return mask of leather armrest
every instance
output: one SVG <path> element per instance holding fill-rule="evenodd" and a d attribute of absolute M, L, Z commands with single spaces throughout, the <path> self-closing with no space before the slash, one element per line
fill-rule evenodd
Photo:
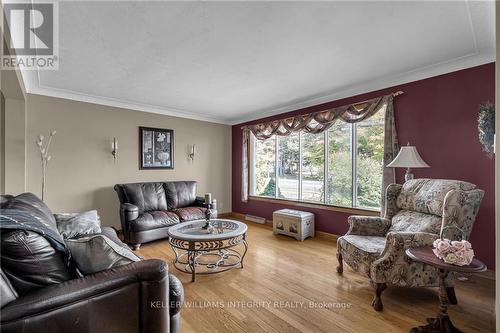
<path fill-rule="evenodd" d="M 49 286 L 35 291 L 25 296 L 19 298 L 2 308 L 1 322 L 5 322 L 35 314 L 49 311 L 79 301 L 90 299 L 104 293 L 113 291 L 121 287 L 132 284 L 145 281 L 160 281 L 165 279 L 168 274 L 168 266 L 166 262 L 156 259 L 150 259 L 137 262 L 100 272 L 80 278 Z"/>
<path fill-rule="evenodd" d="M 137 219 L 137 218 L 139 215 L 139 210 L 137 206 L 129 203 L 122 203 L 120 207 L 122 213 L 126 221 L 131 221 Z"/>
<path fill-rule="evenodd" d="M 195 206 L 202 207 L 206 207 L 205 202 L 205 198 L 203 197 L 197 196 L 193 205 Z"/>
<path fill-rule="evenodd" d="M 182 284 L 179 279 L 175 276 L 169 273 L 169 302 L 170 316 L 173 316 L 181 311 L 184 300 L 184 289 Z"/>
<path fill-rule="evenodd" d="M 126 248 L 129 249 L 129 247 L 121 241 L 116 232 L 114 228 L 105 226 L 103 227 L 101 227 L 101 234 L 107 237 L 117 244 L 118 245 Z"/>

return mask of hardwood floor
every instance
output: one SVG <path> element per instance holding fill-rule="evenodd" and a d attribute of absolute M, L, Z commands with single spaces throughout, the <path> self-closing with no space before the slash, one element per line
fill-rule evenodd
<path fill-rule="evenodd" d="M 182 311 L 182 332 L 377 332 L 408 332 L 410 328 L 423 323 L 426 317 L 435 317 L 438 308 L 437 290 L 432 288 L 421 288 L 417 289 L 389 287 L 383 294 L 384 310 L 376 313 L 371 306 L 373 291 L 367 279 L 354 274 L 346 264 L 343 275 L 336 274 L 335 240 L 319 237 L 300 242 L 285 236 L 274 236 L 270 227 L 248 223 L 248 235 L 249 249 L 244 262 L 244 269 L 238 268 L 218 274 L 198 277 L 193 284 L 190 275 L 177 271 L 171 264 L 170 271 L 182 280 L 185 290 L 185 305 Z M 449 307 L 449 313 L 454 325 L 466 332 L 494 332 L 494 279 L 470 275 L 468 282 L 457 281 L 456 291 L 459 305 Z M 145 244 L 137 252 L 145 258 L 160 258 L 172 263 L 173 253 L 166 240 Z"/>

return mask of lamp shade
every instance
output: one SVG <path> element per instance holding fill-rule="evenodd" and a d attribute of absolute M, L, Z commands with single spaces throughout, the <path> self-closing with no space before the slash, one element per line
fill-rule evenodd
<path fill-rule="evenodd" d="M 387 165 L 387 167 L 394 167 L 415 168 L 424 168 L 429 166 L 421 157 L 418 152 L 415 146 L 403 146 L 400 151 L 396 157 L 392 162 Z"/>

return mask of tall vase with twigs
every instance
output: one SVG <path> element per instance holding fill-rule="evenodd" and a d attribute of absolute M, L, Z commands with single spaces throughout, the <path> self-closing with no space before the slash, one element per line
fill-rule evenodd
<path fill-rule="evenodd" d="M 46 182 L 46 175 L 48 163 L 51 159 L 51 157 L 49 154 L 49 150 L 52 139 L 56 132 L 54 129 L 50 134 L 47 142 L 44 146 L 44 139 L 45 139 L 43 135 L 39 135 L 36 144 L 39 150 L 40 154 L 42 170 L 41 198 L 43 202 L 44 199 L 45 188 Z"/>

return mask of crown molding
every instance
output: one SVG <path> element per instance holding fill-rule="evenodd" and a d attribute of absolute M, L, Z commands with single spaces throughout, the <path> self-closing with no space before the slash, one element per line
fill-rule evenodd
<path fill-rule="evenodd" d="M 388 76 L 373 80 L 364 83 L 343 88 L 342 90 L 310 97 L 303 99 L 271 109 L 263 109 L 248 113 L 244 116 L 235 118 L 225 119 L 229 124 L 234 125 L 240 124 L 251 121 L 301 109 L 341 99 L 392 87 L 429 78 L 485 64 L 490 63 L 495 61 L 495 53 L 483 54 L 475 53 L 468 55 L 406 72 Z"/>
<path fill-rule="evenodd" d="M 68 90 L 45 87 L 31 87 L 29 94 L 39 95 L 83 102 L 107 106 L 132 110 L 159 114 L 176 117 L 215 123 L 229 125 L 229 123 L 223 119 L 215 117 L 210 117 L 197 113 L 169 107 L 167 108 L 159 106 L 131 102 L 129 101 L 93 95 L 80 93 Z"/>
<path fill-rule="evenodd" d="M 481 54 L 475 53 L 473 54 L 406 72 L 370 81 L 357 85 L 352 85 L 341 90 L 302 99 L 270 109 L 261 109 L 236 118 L 224 117 L 211 117 L 195 112 L 175 108 L 144 104 L 111 98 L 81 93 L 73 91 L 40 86 L 37 81 L 38 74 L 22 72 L 27 93 L 78 101 L 114 107 L 154 113 L 183 118 L 229 125 L 234 125 L 304 108 L 362 94 L 436 76 L 460 70 L 485 64 L 495 61 L 495 54 Z"/>

